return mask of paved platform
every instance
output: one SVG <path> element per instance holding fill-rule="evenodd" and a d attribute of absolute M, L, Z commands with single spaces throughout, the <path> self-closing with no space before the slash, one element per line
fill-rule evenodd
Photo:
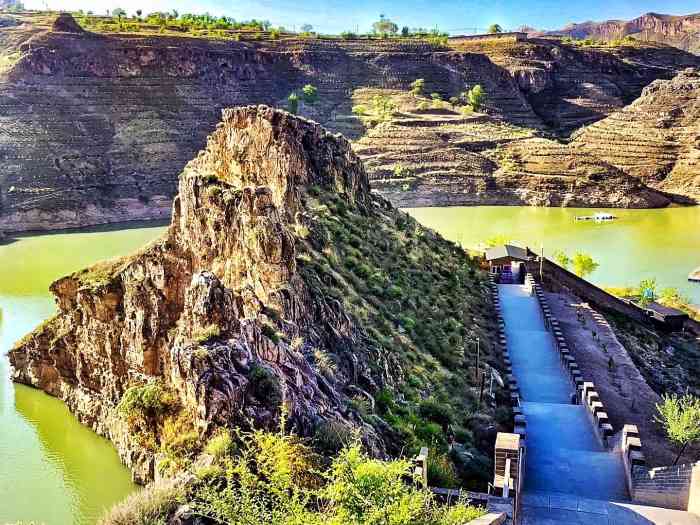
<path fill-rule="evenodd" d="M 700 518 L 687 512 L 638 505 L 628 502 L 611 502 L 579 497 L 573 495 L 530 492 L 523 495 L 520 517 L 520 525 L 552 525 L 569 524 L 602 525 L 700 525 Z"/>

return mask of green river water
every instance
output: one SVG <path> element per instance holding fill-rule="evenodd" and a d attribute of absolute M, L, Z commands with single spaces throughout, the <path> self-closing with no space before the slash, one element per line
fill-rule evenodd
<path fill-rule="evenodd" d="M 586 278 L 596 284 L 606 286 L 638 285 L 641 279 L 656 277 L 659 289 L 666 287 L 677 287 L 696 304 L 700 304 L 700 284 L 688 282 L 687 277 L 690 271 L 700 266 L 700 207 L 680 207 L 651 210 L 634 210 L 510 207 L 479 207 L 421 208 L 406 210 L 420 222 L 440 232 L 443 236 L 468 248 L 477 246 L 495 235 L 506 235 L 510 239 L 539 253 L 543 245 L 546 256 L 551 256 L 554 251 L 562 250 L 571 256 L 577 251 L 587 252 L 600 264 L 599 268 Z M 590 215 L 599 211 L 609 212 L 619 218 L 615 221 L 599 223 L 574 220 L 576 216 Z"/>
<path fill-rule="evenodd" d="M 49 525 L 92 525 L 103 510 L 123 498 L 136 488 L 110 443 L 80 424 L 60 401 L 32 388 L 12 384 L 9 379 L 9 363 L 5 354 L 13 343 L 54 312 L 55 308 L 47 287 L 53 280 L 99 260 L 129 253 L 158 235 L 164 228 L 147 227 L 117 230 L 105 229 L 89 232 L 52 234 L 21 237 L 0 246 L 0 523 L 31 522 Z"/>
<path fill-rule="evenodd" d="M 110 444 L 76 422 L 61 402 L 33 389 L 12 384 L 9 379 L 9 366 L 5 354 L 12 344 L 53 312 L 55 307 L 47 289 L 51 281 L 98 260 L 129 253 L 160 234 L 163 227 L 132 227 L 128 229 L 105 229 L 88 232 L 66 233 L 20 237 L 0 247 L 0 522 L 33 521 L 47 525 L 92 524 L 103 510 L 136 489 Z M 687 283 L 687 272 L 700 265 L 700 207 L 659 210 L 612 210 L 620 219 L 609 224 L 574 223 L 575 215 L 591 214 L 592 210 L 518 207 L 475 207 L 471 208 L 424 208 L 407 210 L 420 221 L 466 247 L 472 247 L 495 235 L 507 234 L 512 239 L 538 250 L 542 242 L 547 255 L 560 248 L 572 253 L 577 250 L 588 252 L 600 263 L 600 268 L 588 278 L 596 283 L 618 285 L 635 284 L 644 277 L 656 277 L 660 286 L 676 286 L 700 304 L 700 285 Z"/>

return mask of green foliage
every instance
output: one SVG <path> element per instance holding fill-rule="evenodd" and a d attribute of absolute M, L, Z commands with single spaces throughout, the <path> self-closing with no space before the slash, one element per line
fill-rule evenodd
<path fill-rule="evenodd" d="M 367 106 L 363 105 L 356 105 L 352 107 L 352 113 L 357 115 L 360 116 L 365 116 L 368 114 L 368 110 Z"/>
<path fill-rule="evenodd" d="M 448 455 L 437 452 L 433 447 L 429 452 L 427 465 L 428 475 L 428 482 L 429 486 L 444 488 L 457 488 L 461 485 L 454 464 Z"/>
<path fill-rule="evenodd" d="M 396 104 L 392 101 L 390 97 L 381 95 L 375 95 L 372 100 L 372 105 L 374 113 L 378 119 L 382 122 L 390 120 L 397 108 Z"/>
<path fill-rule="evenodd" d="M 221 429 L 209 439 L 204 449 L 205 453 L 212 455 L 216 459 L 220 459 L 225 457 L 232 451 L 233 441 L 229 430 Z"/>
<path fill-rule="evenodd" d="M 641 281 L 638 287 L 639 291 L 639 306 L 645 307 L 656 299 L 657 291 L 657 283 L 655 278 L 649 278 Z"/>
<path fill-rule="evenodd" d="M 203 344 L 213 339 L 220 337 L 221 333 L 221 328 L 215 324 L 211 324 L 204 328 L 196 330 L 193 334 L 193 340 L 199 344 Z"/>
<path fill-rule="evenodd" d="M 498 24 L 494 23 L 496 24 L 491 24 L 488 29 L 488 33 L 493 34 L 498 34 L 503 32 L 503 31 L 502 27 Z"/>
<path fill-rule="evenodd" d="M 566 253 L 561 250 L 554 251 L 553 257 L 554 261 L 560 266 L 565 269 L 568 269 L 571 264 L 571 259 Z"/>
<path fill-rule="evenodd" d="M 355 432 L 350 428 L 341 422 L 332 420 L 324 422 L 316 428 L 312 442 L 315 449 L 327 456 L 335 455 L 344 448 L 355 442 L 357 437 Z"/>
<path fill-rule="evenodd" d="M 310 84 L 306 84 L 302 89 L 302 96 L 305 103 L 311 104 L 315 103 L 318 99 L 318 91 L 316 87 Z"/>
<path fill-rule="evenodd" d="M 260 401 L 264 402 L 265 405 L 271 408 L 279 406 L 282 400 L 282 391 L 279 379 L 272 371 L 259 363 L 255 363 L 251 367 L 248 377 L 251 384 L 253 395 Z"/>
<path fill-rule="evenodd" d="M 409 170 L 404 165 L 400 164 L 396 164 L 393 169 L 393 176 L 397 178 L 401 178 L 405 177 L 409 175 Z"/>
<path fill-rule="evenodd" d="M 657 405 L 658 414 L 655 420 L 662 425 L 669 439 L 674 443 L 682 447 L 674 464 L 678 461 L 684 450 L 689 444 L 700 441 L 700 398 L 694 396 L 689 394 L 681 397 L 672 394 L 670 395 L 664 395 L 661 403 Z"/>
<path fill-rule="evenodd" d="M 578 277 L 584 278 L 595 271 L 599 267 L 599 263 L 594 260 L 591 255 L 580 251 L 576 252 L 571 260 L 573 271 Z"/>
<path fill-rule="evenodd" d="M 410 85 L 411 90 L 410 90 L 413 95 L 418 96 L 422 95 L 425 84 L 425 80 L 421 78 L 414 80 Z"/>
<path fill-rule="evenodd" d="M 466 96 L 469 106 L 475 111 L 479 111 L 486 99 L 486 94 L 481 85 L 477 84 L 468 91 Z"/>
<path fill-rule="evenodd" d="M 351 39 L 355 39 L 357 38 L 357 34 L 351 31 L 345 31 L 340 34 L 341 38 L 348 40 Z"/>
<path fill-rule="evenodd" d="M 165 413 L 170 410 L 175 406 L 176 402 L 174 395 L 167 390 L 160 382 L 153 382 L 148 384 L 139 386 L 133 386 L 127 389 L 123 395 L 117 407 L 118 412 L 126 417 L 137 416 L 143 416 L 149 418 L 156 417 Z"/>
<path fill-rule="evenodd" d="M 98 521 L 98 525 L 166 525 L 169 517 L 179 506 L 185 502 L 185 489 L 180 481 L 171 479 L 166 479 L 150 484 L 146 487 L 133 493 L 120 503 L 115 506 Z"/>
<path fill-rule="evenodd" d="M 461 249 L 420 226 L 413 218 L 397 210 L 386 211 L 380 216 L 369 216 L 351 207 L 341 205 L 342 197 L 319 189 L 309 196 L 310 223 L 314 230 L 300 249 L 306 251 L 305 263 L 299 265 L 302 276 L 316 294 L 337 298 L 368 335 L 380 356 L 385 356 L 404 370 L 407 378 L 400 387 L 373 392 L 374 408 L 365 395 L 354 397 L 349 405 L 366 421 L 372 425 L 378 415 L 396 431 L 395 453 L 415 454 L 421 446 L 435 446 L 445 453 L 450 425 L 459 425 L 468 430 L 472 428 L 467 416 L 477 410 L 472 376 L 463 372 L 464 353 L 463 338 L 470 333 L 480 334 L 483 342 L 489 339 L 486 317 L 488 288 L 484 275 Z M 482 420 L 488 420 L 493 410 L 490 406 L 481 405 Z M 482 345 L 482 359 L 490 358 L 492 348 Z M 386 364 L 370 362 L 378 374 Z M 467 357 L 476 350 L 469 347 Z M 316 245 L 314 239 L 324 239 Z"/>
<path fill-rule="evenodd" d="M 318 477 L 314 475 L 316 460 L 311 450 L 296 438 L 291 436 L 256 431 L 248 434 L 238 434 L 239 452 L 238 456 L 228 457 L 224 463 L 225 477 L 223 481 L 216 480 L 200 485 L 194 496 L 193 508 L 201 515 L 220 523 L 242 524 L 283 523 L 293 524 L 318 523 L 313 517 L 310 504 L 314 489 L 319 483 Z"/>
<path fill-rule="evenodd" d="M 295 93 L 291 93 L 287 99 L 287 106 L 289 112 L 296 115 L 298 113 L 299 105 L 299 96 Z"/>
<path fill-rule="evenodd" d="M 375 34 L 378 34 L 383 36 L 394 35 L 398 32 L 398 25 L 386 18 L 384 14 L 380 14 L 380 19 L 372 24 L 372 29 Z"/>
<path fill-rule="evenodd" d="M 453 416 L 450 408 L 447 403 L 441 402 L 434 398 L 428 398 L 420 403 L 419 408 L 419 414 L 424 418 L 440 425 L 445 430 L 453 421 Z"/>

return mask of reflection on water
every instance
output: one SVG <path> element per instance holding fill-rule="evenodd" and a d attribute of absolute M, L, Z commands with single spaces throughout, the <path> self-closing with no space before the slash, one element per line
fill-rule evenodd
<path fill-rule="evenodd" d="M 63 233 L 21 237 L 8 244 L 0 245 L 0 374 L 0 517 L 0 523 L 22 521 L 61 525 L 71 524 L 92 525 L 104 510 L 136 488 L 131 482 L 129 472 L 120 464 L 117 454 L 109 442 L 78 423 L 62 402 L 34 389 L 10 383 L 7 353 L 12 344 L 53 313 L 55 308 L 47 288 L 53 280 L 99 260 L 129 253 L 159 235 L 163 228 L 145 228 L 118 230 L 108 228 L 86 233 Z"/>
<path fill-rule="evenodd" d="M 656 277 L 660 288 L 672 286 L 679 288 L 696 303 L 700 305 L 700 285 L 687 281 L 688 272 L 700 265 L 700 207 L 672 208 L 653 210 L 599 210 L 563 208 L 505 207 L 490 207 L 419 208 L 406 210 L 422 223 L 437 230 L 444 236 L 467 247 L 472 247 L 496 235 L 504 235 L 539 252 L 541 245 L 548 256 L 559 248 L 571 254 L 578 250 L 590 253 L 601 266 L 587 278 L 596 284 L 617 286 L 638 284 L 641 279 Z M 590 215 L 595 211 L 607 211 L 618 217 L 616 221 L 601 223 L 574 221 L 575 216 Z"/>

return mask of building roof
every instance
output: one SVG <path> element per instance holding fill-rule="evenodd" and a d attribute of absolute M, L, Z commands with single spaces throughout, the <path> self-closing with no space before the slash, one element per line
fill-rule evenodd
<path fill-rule="evenodd" d="M 529 260 L 528 251 L 524 248 L 511 245 L 504 245 L 491 248 L 486 251 L 486 259 L 490 261 L 491 260 L 499 259 L 508 257 L 525 261 Z"/>
<path fill-rule="evenodd" d="M 668 317 L 688 317 L 688 314 L 678 309 L 666 306 L 656 302 L 649 302 L 645 308 L 654 312 L 665 318 Z"/>

